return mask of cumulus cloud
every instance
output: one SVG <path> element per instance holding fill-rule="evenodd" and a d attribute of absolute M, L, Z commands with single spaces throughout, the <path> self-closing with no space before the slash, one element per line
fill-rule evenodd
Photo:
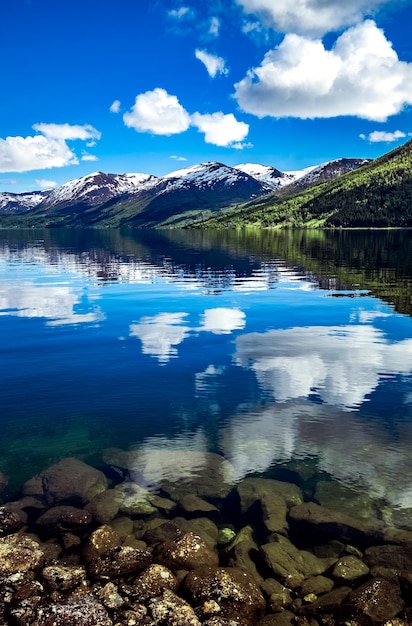
<path fill-rule="evenodd" d="M 195 113 L 192 117 L 192 124 L 201 132 L 205 133 L 205 139 L 206 143 L 210 143 L 219 146 L 225 147 L 237 145 L 245 139 L 249 131 L 249 125 L 236 119 L 233 114 L 224 114 L 220 111 L 212 114 L 205 114 Z"/>
<path fill-rule="evenodd" d="M 412 340 L 408 339 L 395 343 L 390 343 L 382 332 L 369 325 L 350 325 L 338 327 L 311 327 L 269 331 L 265 333 L 251 333 L 237 338 L 235 359 L 238 365 L 251 368 L 263 388 L 273 394 L 276 400 L 280 402 L 300 398 L 307 398 L 316 392 L 325 404 L 333 404 L 346 409 L 358 408 L 378 386 L 385 372 L 394 375 L 409 375 L 412 370 Z"/>
<path fill-rule="evenodd" d="M 287 0 L 242 0 L 236 0 L 246 13 L 258 16 L 265 25 L 283 33 L 294 33 L 315 36 L 319 36 L 329 32 L 353 25 L 361 21 L 366 15 L 370 15 L 384 4 L 389 4 L 389 0 L 348 0 L 344 2 L 337 0 L 295 0 L 293 3 Z"/>
<path fill-rule="evenodd" d="M 85 125 L 81 126 L 79 125 L 59 124 L 38 123 L 33 125 L 33 129 L 39 132 L 48 138 L 63 140 L 79 140 L 100 139 L 102 134 L 91 125 Z"/>
<path fill-rule="evenodd" d="M 117 113 L 120 111 L 121 103 L 119 100 L 115 100 L 111 105 L 109 110 L 113 113 Z"/>
<path fill-rule="evenodd" d="M 130 335 L 139 338 L 142 343 L 142 350 L 143 354 L 150 355 L 158 359 L 161 364 L 167 363 L 172 357 L 177 356 L 177 347 L 190 334 L 190 327 L 184 325 L 183 322 L 188 314 L 179 312 L 177 313 L 161 313 L 152 317 L 144 317 L 139 323 L 130 325 Z"/>
<path fill-rule="evenodd" d="M 139 132 L 150 132 L 157 135 L 164 135 L 168 136 L 186 131 L 189 127 L 190 123 L 190 117 L 186 110 L 181 106 L 176 96 L 168 94 L 167 91 L 161 88 L 157 88 L 152 91 L 148 91 L 136 97 L 135 103 L 130 112 L 126 112 L 123 117 L 126 126 L 133 128 Z"/>
<path fill-rule="evenodd" d="M 360 138 L 367 140 L 372 143 L 379 142 L 385 142 L 389 143 L 394 142 L 407 136 L 403 131 L 397 130 L 393 132 L 381 131 L 372 131 L 369 135 L 361 134 Z"/>
<path fill-rule="evenodd" d="M 56 187 L 57 185 L 56 181 L 44 179 L 36 179 L 36 184 L 39 188 L 44 189 L 50 189 Z"/>
<path fill-rule="evenodd" d="M 196 58 L 202 62 L 205 66 L 208 73 L 210 77 L 214 78 L 217 74 L 228 75 L 228 70 L 225 64 L 225 60 L 221 57 L 213 55 L 209 53 L 204 50 L 196 49 L 195 54 Z"/>
<path fill-rule="evenodd" d="M 0 172 L 21 172 L 59 167 L 78 164 L 79 160 L 71 148 L 67 145 L 66 140 L 78 140 L 99 139 L 102 134 L 90 125 L 83 126 L 64 124 L 51 124 L 39 123 L 32 127 L 41 134 L 33 136 L 24 137 L 18 136 L 0 139 Z"/>
<path fill-rule="evenodd" d="M 245 313 L 239 309 L 235 308 L 217 307 L 217 308 L 205 310 L 205 311 L 202 317 L 202 326 L 199 330 L 211 332 L 214 334 L 229 334 L 235 330 L 239 330 L 244 328 L 246 321 Z"/>
<path fill-rule="evenodd" d="M 280 45 L 266 54 L 260 66 L 249 71 L 246 77 L 235 85 L 235 97 L 243 110 L 260 117 L 327 118 L 339 116 L 354 116 L 375 121 L 385 121 L 389 116 L 399 113 L 405 105 L 412 103 L 412 64 L 400 61 L 390 42 L 372 20 L 367 20 L 343 33 L 336 41 L 332 49 L 327 50 L 321 40 L 313 40 L 294 34 L 287 34 Z"/>

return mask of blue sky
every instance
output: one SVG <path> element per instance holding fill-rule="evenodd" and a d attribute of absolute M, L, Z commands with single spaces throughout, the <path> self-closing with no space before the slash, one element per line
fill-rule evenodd
<path fill-rule="evenodd" d="M 0 101 L 0 191 L 18 192 L 54 186 L 97 170 L 116 173 L 139 172 L 160 175 L 205 161 L 218 160 L 229 165 L 250 162 L 272 165 L 283 171 L 298 169 L 340 157 L 377 157 L 412 137 L 412 47 L 410 43 L 412 0 L 293 0 L 59 0 L 4 0 L 0 9 L 2 28 L 0 47 L 2 94 Z"/>

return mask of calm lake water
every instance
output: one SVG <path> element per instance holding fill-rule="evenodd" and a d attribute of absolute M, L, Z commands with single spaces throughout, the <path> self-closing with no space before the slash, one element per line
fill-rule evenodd
<path fill-rule="evenodd" d="M 412 509 L 412 231 L 354 232 L 207 233 L 178 231 L 0 231 L 0 359 L 1 415 L 0 470 L 10 479 L 2 500 L 12 499 L 24 481 L 61 458 L 71 455 L 98 466 L 102 450 L 110 446 L 150 453 L 164 449 L 218 452 L 233 464 L 236 481 L 250 475 L 291 476 L 296 467 L 353 490 L 391 510 Z"/>

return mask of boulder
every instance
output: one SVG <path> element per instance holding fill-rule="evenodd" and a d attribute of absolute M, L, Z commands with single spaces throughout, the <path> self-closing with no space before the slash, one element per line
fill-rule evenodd
<path fill-rule="evenodd" d="M 109 616 L 105 607 L 93 596 L 89 594 L 74 596 L 64 602 L 52 603 L 38 609 L 35 624 L 38 626 L 112 626 L 113 623 Z"/>
<path fill-rule="evenodd" d="M 352 555 L 348 555 L 339 559 L 333 569 L 332 574 L 333 577 L 339 580 L 346 581 L 354 581 L 367 575 L 370 570 L 364 562 L 358 558 Z"/>
<path fill-rule="evenodd" d="M 23 495 L 42 495 L 48 504 L 53 505 L 57 505 L 65 502 L 70 503 L 80 502 L 81 504 L 85 504 L 98 494 L 106 490 L 108 486 L 108 481 L 104 474 L 98 470 L 78 459 L 71 457 L 62 460 L 46 469 L 29 481 L 23 487 Z"/>
<path fill-rule="evenodd" d="M 183 584 L 185 591 L 196 609 L 202 620 L 215 616 L 236 620 L 240 618 L 241 622 L 253 626 L 263 616 L 266 604 L 264 599 L 258 587 L 248 574 L 235 568 L 225 567 L 203 567 L 189 573 L 186 577 Z"/>
<path fill-rule="evenodd" d="M 111 526 L 103 525 L 90 534 L 83 548 L 83 556 L 86 562 L 89 562 L 97 558 L 102 555 L 110 549 L 113 549 L 120 546 L 121 542 L 119 535 Z"/>
<path fill-rule="evenodd" d="M 295 484 L 271 479 L 257 478 L 246 478 L 239 483 L 236 487 L 236 491 L 239 497 L 242 515 L 244 514 L 258 501 L 265 501 L 270 505 L 271 499 L 274 498 L 273 502 L 280 502 L 279 498 L 283 499 L 288 508 L 302 503 L 303 499 L 301 491 Z M 276 500 L 273 496 L 277 496 Z"/>
<path fill-rule="evenodd" d="M 168 589 L 173 592 L 176 592 L 178 587 L 178 581 L 171 571 L 163 565 L 153 564 L 143 571 L 135 581 L 133 585 L 133 589 L 140 602 L 144 602 L 151 598 L 158 596 L 161 596 L 164 590 Z"/>
<path fill-rule="evenodd" d="M 23 527 L 27 520 L 27 516 L 17 511 L 13 511 L 7 506 L 0 506 L 0 536 L 6 534 L 18 531 L 19 529 Z"/>
<path fill-rule="evenodd" d="M 404 602 L 401 596 L 399 586 L 384 579 L 376 578 L 368 581 L 350 593 L 346 601 L 345 614 L 351 617 L 361 617 L 365 620 L 370 619 L 374 623 L 382 623 L 395 617 L 404 607 Z"/>
<path fill-rule="evenodd" d="M 138 549 L 127 546 L 108 549 L 104 554 L 90 562 L 88 567 L 90 576 L 95 579 L 112 579 L 131 574 L 136 574 L 147 568 L 152 563 L 152 552 L 148 549 Z"/>
<path fill-rule="evenodd" d="M 0 538 L 0 576 L 12 574 L 29 570 L 35 571 L 41 568 L 44 562 L 44 553 L 39 549 L 39 544 L 27 536 L 22 534 L 16 534 Z"/>
<path fill-rule="evenodd" d="M 48 586 L 53 589 L 65 591 L 70 589 L 80 584 L 86 577 L 86 572 L 84 567 L 66 566 L 57 564 L 55 565 L 50 565 L 44 568 L 41 573 L 43 579 Z"/>
<path fill-rule="evenodd" d="M 168 589 L 165 589 L 161 597 L 154 598 L 149 603 L 149 611 L 152 615 L 153 623 L 160 626 L 167 624 L 167 626 L 202 626 L 193 609 L 188 603 Z"/>
<path fill-rule="evenodd" d="M 289 512 L 289 522 L 295 531 L 305 534 L 318 533 L 338 539 L 345 542 L 354 543 L 358 545 L 369 545 L 373 543 L 381 537 L 378 526 L 375 524 L 354 518 L 338 511 L 332 510 L 312 502 L 308 502 L 294 507 Z"/>
<path fill-rule="evenodd" d="M 169 495 L 171 499 L 176 501 L 188 494 L 192 494 L 202 497 L 225 498 L 233 486 L 235 479 L 234 467 L 220 455 L 213 453 L 201 451 L 180 450 L 165 448 L 139 449 L 126 452 L 117 448 L 112 448 L 105 451 L 103 457 L 105 462 L 114 467 L 126 470 L 136 483 L 154 488 L 160 488 Z"/>
<path fill-rule="evenodd" d="M 37 519 L 36 523 L 40 528 L 45 530 L 49 533 L 61 533 L 65 531 L 70 531 L 75 532 L 84 531 L 92 522 L 92 515 L 87 511 L 71 506 L 62 505 L 50 508 Z"/>
<path fill-rule="evenodd" d="M 310 578 L 316 575 L 323 574 L 330 565 L 330 560 L 326 559 L 320 559 L 310 552 L 296 548 L 288 539 L 280 535 L 276 535 L 276 540 L 261 546 L 260 551 L 267 565 L 272 572 L 275 578 L 291 589 L 298 589 L 303 583 L 305 579 Z"/>
<path fill-rule="evenodd" d="M 173 571 L 181 569 L 186 570 L 192 570 L 207 565 L 218 565 L 218 557 L 217 553 L 210 549 L 204 540 L 193 532 L 189 532 L 173 541 L 168 541 L 155 545 L 154 560 L 157 562 L 169 568 Z"/>
<path fill-rule="evenodd" d="M 120 508 L 120 504 L 118 494 L 115 489 L 108 489 L 96 495 L 92 498 L 85 507 L 86 510 L 90 512 L 94 519 L 101 524 L 107 524 L 117 516 Z"/>

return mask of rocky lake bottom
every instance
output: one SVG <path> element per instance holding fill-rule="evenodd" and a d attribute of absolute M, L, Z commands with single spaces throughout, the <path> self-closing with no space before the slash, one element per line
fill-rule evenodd
<path fill-rule="evenodd" d="M 412 518 L 407 510 L 397 513 L 319 473 L 314 462 L 293 461 L 278 469 L 269 478 L 249 476 L 236 483 L 230 462 L 216 453 L 167 450 L 143 459 L 133 451 L 111 448 L 104 451 L 98 468 L 74 457 L 65 457 L 26 481 L 15 498 L 0 505 L 0 623 L 9 626 L 201 626 L 405 626 L 412 623 Z M 5 491 L 8 477 L 1 475 L 0 485 Z"/>

